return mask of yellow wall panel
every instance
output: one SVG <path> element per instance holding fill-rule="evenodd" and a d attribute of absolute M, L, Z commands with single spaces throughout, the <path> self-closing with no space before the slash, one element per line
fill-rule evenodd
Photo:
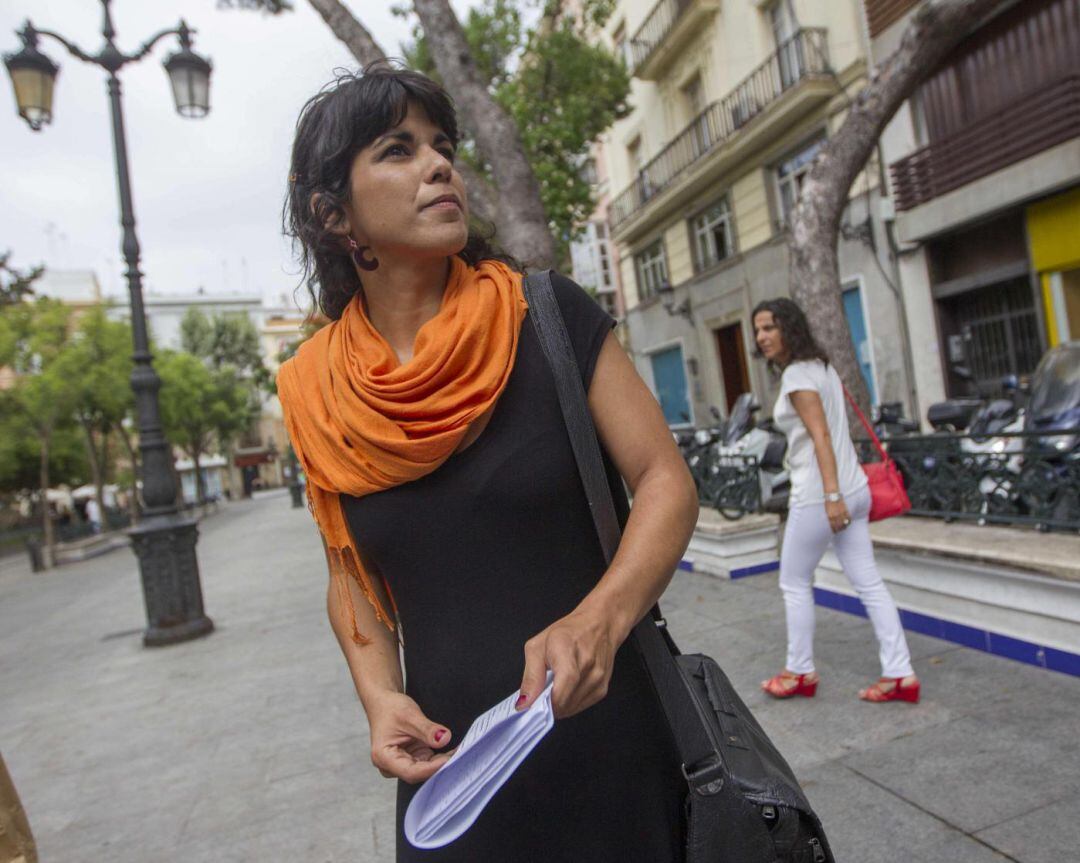
<path fill-rule="evenodd" d="M 685 222 L 679 220 L 666 227 L 664 239 L 668 260 L 669 281 L 673 285 L 678 285 L 693 277 L 693 265 Z"/>
<path fill-rule="evenodd" d="M 756 169 L 737 179 L 732 187 L 731 197 L 737 240 L 737 248 L 744 252 L 770 239 L 772 235 L 771 219 L 765 170 Z"/>
<path fill-rule="evenodd" d="M 1027 209 L 1027 220 L 1032 262 L 1037 271 L 1064 270 L 1080 266 L 1080 187 L 1033 205 Z"/>

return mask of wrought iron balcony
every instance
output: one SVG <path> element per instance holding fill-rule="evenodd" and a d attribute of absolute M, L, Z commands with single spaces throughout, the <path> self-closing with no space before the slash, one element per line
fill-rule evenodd
<path fill-rule="evenodd" d="M 639 78 L 655 79 L 670 59 L 675 56 L 686 40 L 698 32 L 705 19 L 715 14 L 719 9 L 719 0 L 659 0 L 630 41 L 630 61 L 632 73 Z"/>
<path fill-rule="evenodd" d="M 666 188 L 685 171 L 729 139 L 789 90 L 807 78 L 826 76 L 828 71 L 826 30 L 808 27 L 797 32 L 725 97 L 711 104 L 673 139 L 660 153 L 643 167 L 634 182 L 613 200 L 609 213 L 612 228 L 618 226 Z"/>

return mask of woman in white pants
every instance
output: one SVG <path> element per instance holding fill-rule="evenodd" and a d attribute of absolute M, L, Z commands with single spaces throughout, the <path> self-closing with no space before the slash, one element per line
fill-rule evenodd
<path fill-rule="evenodd" d="M 844 571 L 867 611 L 879 644 L 881 679 L 859 692 L 860 698 L 872 702 L 899 701 L 918 702 L 920 689 L 895 604 L 876 567 L 869 531 L 870 492 L 849 434 L 842 381 L 813 337 L 806 316 L 795 302 L 784 298 L 759 303 L 752 316 L 756 345 L 772 369 L 781 371 L 781 391 L 772 414 L 775 423 L 787 436 L 791 486 L 789 514 L 781 551 L 780 584 L 785 603 L 788 643 L 785 670 L 761 684 L 772 697 L 814 696 L 819 680 L 813 661 L 814 610 L 813 573 L 831 541 Z"/>

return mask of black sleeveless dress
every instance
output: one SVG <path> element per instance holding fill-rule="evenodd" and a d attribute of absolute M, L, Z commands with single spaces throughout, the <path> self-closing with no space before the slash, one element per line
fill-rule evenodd
<path fill-rule="evenodd" d="M 401 621 L 406 689 L 428 717 L 452 730 L 451 747 L 462 739 L 474 717 L 521 686 L 524 642 L 575 608 L 604 572 L 605 566 L 558 403 L 553 378 L 530 318 L 525 316 L 512 375 L 481 436 L 429 475 L 377 494 L 343 500 L 344 511 L 358 544 L 380 569 L 393 591 Z M 675 863 L 683 860 L 683 780 L 669 730 L 636 650 L 628 642 L 618 651 L 607 697 L 577 716 L 559 720 L 461 838 L 441 849 L 426 851 L 411 847 L 401 831 L 405 810 L 418 787 L 399 782 L 397 802 L 397 862 L 402 863 Z M 588 388 L 599 350 L 614 321 L 574 282 L 555 275 L 554 287 Z M 628 510 L 623 483 L 605 454 L 609 478 L 623 520 Z"/>

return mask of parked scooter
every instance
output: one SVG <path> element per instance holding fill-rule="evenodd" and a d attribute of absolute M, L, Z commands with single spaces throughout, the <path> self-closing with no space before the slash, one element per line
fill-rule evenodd
<path fill-rule="evenodd" d="M 725 425 L 718 410 L 715 406 L 709 409 L 716 422 L 714 426 L 693 431 L 673 432 L 673 437 L 682 454 L 697 487 L 699 499 L 702 499 L 703 489 L 707 480 L 711 447 L 723 434 Z"/>
<path fill-rule="evenodd" d="M 1038 523 L 1041 530 L 1054 525 L 1080 525 L 1080 341 L 1072 341 L 1053 348 L 1044 355 L 1032 377 L 1027 408 L 1023 423 L 1024 430 L 1029 432 L 1060 431 L 1067 433 L 1029 437 L 1025 440 L 1023 476 L 1020 485 L 1026 490 L 1021 493 L 1029 514 L 1052 524 Z"/>
<path fill-rule="evenodd" d="M 751 511 L 779 512 L 786 509 L 790 488 L 790 478 L 784 462 L 786 439 L 768 420 L 754 425 L 752 416 L 761 408 L 750 393 L 740 395 L 733 407 L 724 435 L 715 447 L 715 462 L 712 468 L 712 482 L 710 489 L 715 508 L 726 518 L 734 521 Z"/>

